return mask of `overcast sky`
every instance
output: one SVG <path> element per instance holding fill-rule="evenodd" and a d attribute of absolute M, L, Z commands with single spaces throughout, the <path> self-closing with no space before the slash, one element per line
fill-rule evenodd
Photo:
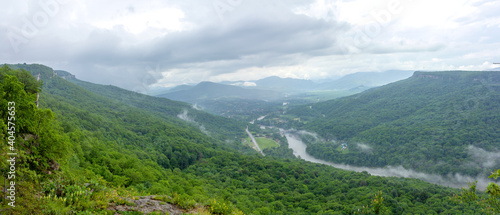
<path fill-rule="evenodd" d="M 143 92 L 154 87 L 167 86 L 204 81 L 253 80 L 271 76 L 313 79 L 329 78 L 361 71 L 408 70 L 482 70 L 494 68 L 493 62 L 500 62 L 500 1 L 464 0 L 310 0 L 155 0 L 151 1 L 109 0 L 44 0 L 22 1 L 0 0 L 2 7 L 0 15 L 0 63 L 40 63 L 75 74 L 80 79 L 97 83 L 117 85 L 124 88 Z"/>

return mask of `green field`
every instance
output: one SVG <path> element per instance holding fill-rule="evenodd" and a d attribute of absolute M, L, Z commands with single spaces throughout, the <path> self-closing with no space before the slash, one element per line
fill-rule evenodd
<path fill-rule="evenodd" d="M 255 138 L 261 150 L 263 150 L 267 148 L 279 147 L 279 144 L 274 141 L 274 140 L 263 137 L 259 137 Z"/>
<path fill-rule="evenodd" d="M 256 137 L 257 144 L 258 144 L 261 150 L 263 150 L 267 148 L 270 148 L 279 147 L 279 144 L 276 142 L 274 140 L 263 137 Z M 254 145 L 250 138 L 250 137 L 243 139 L 243 143 L 248 146 L 253 147 Z"/>

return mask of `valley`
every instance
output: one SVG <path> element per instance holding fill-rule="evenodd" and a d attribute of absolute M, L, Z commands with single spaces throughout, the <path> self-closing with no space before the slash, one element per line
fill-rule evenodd
<path fill-rule="evenodd" d="M 307 152 L 318 158 L 335 164 L 346 169 L 353 169 L 364 166 L 368 168 L 386 168 L 387 176 L 414 177 L 435 183 L 457 187 L 465 186 L 468 182 L 477 180 L 480 188 L 484 190 L 491 181 L 486 179 L 492 170 L 499 168 L 497 139 L 498 131 L 491 123 L 498 123 L 498 115 L 490 102 L 488 107 L 481 107 L 481 102 L 489 102 L 498 99 L 498 74 L 493 72 L 458 72 L 426 73 L 416 72 L 412 78 L 352 96 L 327 102 L 308 105 L 289 110 L 287 114 L 271 114 L 266 117 L 267 121 L 258 121 L 264 125 L 278 126 L 288 129 L 305 129 L 322 132 L 321 135 L 309 133 L 301 136 L 307 145 Z M 444 147 L 452 147 L 453 152 L 466 159 L 464 161 L 450 160 L 448 165 L 444 165 L 448 156 L 441 156 L 438 161 L 436 155 L 427 155 L 425 163 L 415 163 L 419 158 L 413 156 L 417 155 L 422 159 L 422 155 L 438 153 L 438 150 L 448 150 Z M 477 120 L 481 119 L 490 123 L 479 130 L 466 132 L 460 131 L 462 120 Z M 456 143 L 465 144 L 463 140 L 481 144 L 481 146 L 468 145 L 439 144 L 438 148 L 432 145 L 446 140 L 444 135 L 455 136 Z M 397 152 L 410 139 L 403 139 L 404 135 L 413 135 L 409 138 L 417 138 L 420 143 L 409 143 L 417 154 L 406 151 Z M 352 138 L 358 128 L 355 126 L 365 127 L 372 126 L 376 129 L 371 133 L 362 132 L 363 138 Z M 405 110 L 412 114 L 420 114 L 418 120 L 404 121 Z M 444 91 L 441 89 L 447 89 L 443 96 L 439 97 L 440 103 L 433 104 L 433 94 Z M 382 136 L 384 132 L 392 132 L 384 137 L 392 138 L 380 145 L 376 144 Z M 347 153 L 340 151 L 340 142 L 347 142 L 350 147 Z M 475 107 L 456 107 L 457 99 L 473 105 Z M 469 138 L 462 135 L 489 132 L 486 136 Z M 412 157 L 412 164 L 404 162 L 405 157 L 397 160 L 393 157 L 404 154 L 406 158 Z M 420 89 L 398 89 L 398 86 L 410 87 L 412 83 Z M 418 111 L 419 107 L 426 108 L 432 107 L 432 110 Z M 411 127 L 402 128 L 403 123 L 411 123 Z M 411 95 L 417 92 L 421 98 L 412 98 Z M 331 122 L 327 121 L 328 115 L 336 117 Z M 396 120 L 393 126 L 384 120 Z M 427 127 L 420 126 L 420 120 L 424 120 Z M 472 92 L 476 93 L 468 97 L 463 92 Z M 442 130 L 445 122 L 453 123 Z M 482 147 L 489 148 L 492 152 L 485 151 Z M 479 152 L 483 153 L 482 157 L 476 156 Z M 390 162 L 380 160 L 391 158 Z M 362 104 L 366 107 L 349 104 Z M 358 108 L 362 111 L 351 111 Z M 398 91 L 398 95 L 390 94 Z M 380 109 L 380 105 L 387 110 Z M 441 114 L 440 110 L 447 110 Z M 462 94 L 453 94 L 458 91 Z M 380 125 L 369 123 L 382 123 Z M 428 84 L 440 84 L 433 86 Z M 426 96 L 426 92 L 432 93 Z M 400 95 L 402 100 L 398 101 Z M 337 112 L 333 111 L 338 107 Z M 423 133 L 426 129 L 428 133 Z"/>
<path fill-rule="evenodd" d="M 320 120 L 332 113 L 316 112 L 327 103 L 353 100 L 358 101 L 367 93 L 372 93 L 393 85 L 387 85 L 347 97 L 304 105 L 287 100 L 286 104 L 274 104 L 280 110 L 264 111 L 227 117 L 208 113 L 191 104 L 132 92 L 116 87 L 81 81 L 67 72 L 36 64 L 2 66 L 0 73 L 3 101 L 12 100 L 20 106 L 18 146 L 21 160 L 17 168 L 22 181 L 18 187 L 20 195 L 15 210 L 2 206 L 0 210 L 15 213 L 76 213 L 109 214 L 121 206 L 135 211 L 135 198 L 148 198 L 170 204 L 183 211 L 196 211 L 200 214 L 368 214 L 377 213 L 402 214 L 410 213 L 421 214 L 458 214 L 462 213 L 475 214 L 485 209 L 489 195 L 480 191 L 472 190 L 483 203 L 465 204 L 459 197 L 471 194 L 455 188 L 463 186 L 462 182 L 453 184 L 449 179 L 436 175 L 437 180 L 426 178 L 431 172 L 420 173 L 409 170 L 403 165 L 394 168 L 349 164 L 312 157 L 310 149 L 320 146 L 323 152 L 335 151 L 336 156 L 363 156 L 369 158 L 377 155 L 365 154 L 362 150 L 372 148 L 375 154 L 377 148 L 368 145 L 364 148 L 346 136 L 340 141 L 321 132 L 315 133 L 289 129 L 303 129 L 315 131 L 319 123 L 331 125 Z M 252 137 L 262 151 L 262 155 L 244 142 Z M 489 149 L 487 159 L 495 159 L 494 154 L 489 154 L 495 147 L 482 140 L 482 147 Z M 480 87 L 473 92 L 495 93 L 495 85 L 482 92 Z M 485 80 L 497 80 L 487 74 L 481 74 Z M 346 142 L 347 149 L 341 150 L 338 144 Z M 34 103 L 39 92 L 39 109 Z M 479 105 L 472 110 L 484 110 Z M 490 183 L 486 191 L 494 189 Z M 39 76 L 44 85 L 34 78 Z M 477 185 L 483 189 L 482 181 Z M 494 161 L 487 165 L 496 165 Z"/>
<path fill-rule="evenodd" d="M 27 0 L 3 2 L 0 21 L 0 215 L 36 214 L 59 215 L 315 215 L 499 215 L 500 209 L 500 1 L 437 1 L 297 0 L 291 1 L 235 0 L 188 1 L 182 0 L 102 1 Z"/>
<path fill-rule="evenodd" d="M 309 161 L 331 165 L 343 169 L 358 171 L 365 171 L 376 175 L 418 178 L 432 183 L 459 188 L 466 186 L 469 182 L 478 181 L 478 187 L 483 190 L 493 181 L 486 178 L 493 169 L 499 168 L 500 163 L 495 156 L 500 148 L 495 148 L 496 142 L 488 143 L 479 138 L 474 141 L 490 146 L 491 153 L 475 146 L 456 148 L 454 153 L 461 153 L 464 158 L 470 157 L 465 162 L 467 166 L 471 164 L 478 165 L 487 161 L 473 155 L 478 150 L 490 155 L 488 166 L 476 167 L 468 167 L 463 166 L 450 169 L 450 165 L 443 165 L 444 160 L 438 161 L 431 158 L 435 163 L 419 164 L 409 164 L 402 161 L 380 162 L 381 157 L 394 157 L 394 154 L 383 155 L 381 151 L 396 151 L 400 144 L 391 140 L 392 149 L 382 148 L 366 140 L 355 138 L 349 132 L 356 131 L 356 127 L 352 127 L 352 122 L 338 122 L 339 128 L 342 133 L 336 133 L 335 126 L 332 133 L 327 134 L 328 129 L 317 127 L 311 127 L 312 124 L 321 125 L 329 115 L 334 115 L 338 114 L 325 108 L 335 107 L 335 100 L 323 102 L 319 99 L 315 101 L 300 100 L 302 94 L 292 94 L 286 98 L 279 101 L 272 101 L 238 98 L 242 102 L 235 102 L 230 107 L 244 111 L 238 112 L 226 112 L 217 114 L 242 121 L 248 121 L 262 128 L 276 126 L 280 127 L 282 137 L 284 129 L 308 129 L 312 131 L 322 131 L 321 135 L 305 132 L 310 135 L 285 135 L 287 140 L 297 144 L 289 145 L 293 150 L 296 156 L 298 152 L 302 158 Z M 484 95 L 492 99 L 497 92 L 494 87 L 498 78 L 495 73 L 481 72 L 468 72 L 458 71 L 440 73 L 424 72 L 416 72 L 408 79 L 393 83 L 361 93 L 339 99 L 349 101 L 350 98 L 362 98 L 380 91 L 379 95 L 374 96 L 378 105 L 386 99 L 392 100 L 383 107 L 388 109 L 383 117 L 388 120 L 398 119 L 405 115 L 404 111 L 415 112 L 418 108 L 427 106 L 433 98 L 432 94 L 426 95 L 425 92 L 436 93 L 442 89 L 447 88 L 446 97 L 454 97 L 453 93 L 464 90 L 468 87 L 481 87 L 473 83 L 482 80 L 493 80 L 491 87 L 488 82 L 480 81 L 490 92 Z M 284 89 L 292 84 L 299 85 L 298 89 L 314 89 L 312 82 L 306 82 L 300 83 L 295 80 L 272 77 L 255 83 L 274 83 L 276 87 L 262 87 L 261 89 L 271 90 Z M 365 103 L 368 108 L 351 114 L 356 123 L 370 122 L 370 117 L 379 117 L 377 113 L 364 117 L 365 111 L 371 109 L 377 112 L 380 107 L 371 107 L 368 99 Z M 424 146 L 417 151 L 424 155 L 437 150 L 434 146 L 428 146 L 424 136 L 437 136 L 417 133 Z M 457 114 L 449 112 L 445 113 L 435 112 L 446 109 L 445 104 L 439 104 L 432 111 L 426 113 L 432 113 L 432 117 L 423 116 L 430 120 L 437 120 L 448 121 L 440 118 L 435 119 L 438 114 Z M 345 112 L 356 108 L 340 104 L 340 112 Z M 340 149 L 339 140 L 352 147 L 344 151 Z M 362 75 L 370 77 L 367 73 L 343 78 L 347 80 L 354 80 Z M 458 113 L 462 116 L 472 117 L 463 107 Z M 411 98 L 412 92 L 424 92 L 419 97 Z M 259 111 L 249 115 L 250 111 L 244 109 L 249 107 Z M 482 96 L 475 95 L 470 98 L 476 102 Z M 462 118 L 456 118 L 454 123 L 460 126 Z M 436 79 L 440 85 L 428 85 Z M 467 101 L 465 98 L 452 98 L 451 103 L 458 99 Z M 495 135 L 499 133 L 492 130 L 489 135 Z M 418 87 L 412 89 L 407 87 L 413 84 Z M 449 161 L 454 165 L 461 164 L 456 161 Z M 366 160 L 359 160 L 360 156 L 365 156 Z M 195 103 L 202 102 L 207 100 L 195 100 Z M 398 86 L 405 86 L 405 89 L 398 89 Z M 337 85 L 343 86 L 342 82 L 338 81 Z M 433 142 L 442 137 L 434 137 Z M 454 88 L 446 87 L 452 83 Z M 476 94 L 482 92 L 476 88 Z M 394 92 L 399 92 L 398 96 L 394 96 Z M 387 126 L 386 122 L 382 120 L 383 125 Z M 218 98 L 211 101 L 220 100 L 225 100 Z M 428 99 L 424 102 L 418 99 Z M 413 132 L 414 128 L 406 131 Z M 387 83 L 380 79 L 380 83 Z M 315 88 L 322 88 L 325 84 Z M 490 119 L 497 119 L 497 115 Z M 409 157 L 415 155 L 410 152 Z M 398 101 L 400 94 L 402 99 Z M 390 136 L 402 136 L 391 134 Z M 301 138 L 305 140 L 303 145 Z M 447 99 L 438 98 L 443 101 Z"/>

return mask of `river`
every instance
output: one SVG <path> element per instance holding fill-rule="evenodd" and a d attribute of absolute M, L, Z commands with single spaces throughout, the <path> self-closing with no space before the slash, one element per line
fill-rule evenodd
<path fill-rule="evenodd" d="M 440 175 L 430 174 L 415 171 L 407 169 L 401 166 L 395 167 L 389 166 L 381 168 L 360 167 L 342 164 L 338 164 L 315 158 L 306 152 L 306 144 L 301 141 L 300 138 L 295 135 L 293 131 L 287 131 L 280 129 L 287 139 L 289 147 L 293 150 L 293 154 L 297 157 L 310 162 L 323 164 L 332 166 L 337 168 L 359 172 L 365 171 L 376 176 L 396 177 L 413 178 L 420 179 L 431 183 L 455 188 L 468 187 L 468 182 L 478 181 L 478 189 L 484 190 L 490 181 L 485 178 L 475 178 L 468 176 L 463 176 L 459 174 L 451 175 L 444 177 Z"/>

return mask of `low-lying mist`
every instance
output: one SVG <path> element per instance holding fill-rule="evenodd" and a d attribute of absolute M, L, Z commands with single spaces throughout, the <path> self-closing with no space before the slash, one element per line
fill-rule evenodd
<path fill-rule="evenodd" d="M 201 132 L 207 135 L 211 135 L 209 133 L 203 124 L 197 122 L 192 118 L 188 115 L 188 110 L 184 109 L 182 113 L 178 114 L 177 117 L 187 122 L 194 124 L 198 126 Z"/>
<path fill-rule="evenodd" d="M 471 156 L 475 162 L 471 162 L 467 164 L 469 165 L 473 165 L 474 167 L 481 168 L 491 168 L 497 166 L 500 162 L 500 153 L 498 152 L 489 152 L 481 148 L 480 148 L 473 146 L 469 146 L 468 148 L 468 152 Z"/>
<path fill-rule="evenodd" d="M 306 151 L 306 144 L 303 143 L 299 136 L 306 133 L 317 138 L 319 136 L 311 132 L 303 131 L 289 130 L 283 132 L 287 139 L 289 144 L 289 148 L 293 149 L 294 155 L 304 160 L 308 161 L 332 166 L 337 168 L 359 172 L 365 171 L 376 176 L 396 177 L 413 178 L 420 179 L 431 183 L 454 188 L 468 187 L 468 183 L 476 181 L 478 189 L 485 190 L 488 184 L 493 181 L 485 177 L 478 176 L 474 177 L 467 176 L 460 174 L 449 174 L 444 176 L 419 172 L 399 166 L 388 166 L 380 168 L 361 167 L 334 163 L 318 159 L 310 155 Z M 482 152 L 478 148 L 468 149 L 472 151 L 471 153 L 478 153 Z M 361 146 L 365 150 L 371 150 L 371 147 L 363 143 Z M 491 156 L 497 159 L 498 154 L 487 154 L 489 158 Z M 486 165 L 490 166 L 495 164 L 487 163 Z"/>

